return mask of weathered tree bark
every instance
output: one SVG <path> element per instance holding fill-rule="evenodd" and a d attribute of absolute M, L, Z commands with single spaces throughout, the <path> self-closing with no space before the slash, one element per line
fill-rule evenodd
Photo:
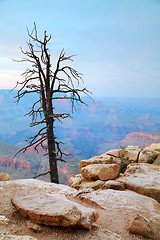
<path fill-rule="evenodd" d="M 50 172 L 50 176 L 51 182 L 59 183 L 58 170 L 57 165 L 57 161 L 65 161 L 63 158 L 66 154 L 62 152 L 60 146 L 60 142 L 58 142 L 54 134 L 54 124 L 55 120 L 62 122 L 63 119 L 70 117 L 70 113 L 54 113 L 54 108 L 57 100 L 62 100 L 66 99 L 71 101 L 73 111 L 75 107 L 75 102 L 79 102 L 83 104 L 87 104 L 81 100 L 80 92 L 89 95 L 89 91 L 85 88 L 83 89 L 75 88 L 74 85 L 74 79 L 79 85 L 79 81 L 82 80 L 81 74 L 76 70 L 68 65 L 61 65 L 67 61 L 73 61 L 72 56 L 66 56 L 63 49 L 61 52 L 57 61 L 56 66 L 54 72 L 51 68 L 51 61 L 47 46 L 48 42 L 51 40 L 51 36 L 48 37 L 45 30 L 43 40 L 40 40 L 38 37 L 36 25 L 34 25 L 34 29 L 30 34 L 29 30 L 28 33 L 30 40 L 27 44 L 29 49 L 26 51 L 21 50 L 25 57 L 17 62 L 28 62 L 32 64 L 32 68 L 26 70 L 23 74 L 24 78 L 24 82 L 17 82 L 16 87 L 20 85 L 20 88 L 16 97 L 17 99 L 17 104 L 21 98 L 27 94 L 38 94 L 38 100 L 34 102 L 30 111 L 26 115 L 32 116 L 32 120 L 29 126 L 33 127 L 39 125 L 43 125 L 36 135 L 27 139 L 28 145 L 18 151 L 16 155 L 20 152 L 25 152 L 29 147 L 34 146 L 35 151 L 38 151 L 38 147 L 40 146 L 46 150 L 47 149 L 49 157 L 49 166 L 50 170 L 46 172 Z M 37 174 L 39 176 L 42 174 Z"/>
<path fill-rule="evenodd" d="M 49 158 L 50 174 L 50 178 L 51 182 L 58 183 L 59 183 L 58 171 L 57 167 L 56 150 L 56 146 L 54 138 L 56 137 L 54 137 L 53 124 L 53 119 L 51 118 L 50 117 L 47 121 L 46 126 L 47 124 L 47 133 L 48 149 Z"/>
<path fill-rule="evenodd" d="M 54 118 L 49 116 L 53 116 L 53 112 L 52 101 L 50 98 L 50 94 L 46 94 L 48 95 L 47 100 L 48 116 L 46 117 L 47 135 L 48 152 L 49 158 L 50 174 L 50 178 L 51 182 L 55 183 L 59 183 L 58 171 L 57 164 L 56 148 L 54 132 Z"/>

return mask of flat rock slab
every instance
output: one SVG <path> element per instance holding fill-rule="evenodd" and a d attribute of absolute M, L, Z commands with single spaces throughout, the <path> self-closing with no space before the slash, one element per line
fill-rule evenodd
<path fill-rule="evenodd" d="M 137 215 L 135 214 L 139 214 L 144 218 L 149 219 L 149 223 L 153 230 L 152 236 L 153 238 L 151 239 L 160 239 L 156 237 L 158 237 L 160 233 L 160 204 L 155 200 L 149 197 L 138 194 L 129 190 L 123 191 L 116 191 L 111 189 L 95 191 L 90 189 L 89 190 L 85 190 L 79 191 L 75 194 L 75 198 L 78 198 L 86 202 L 91 204 L 96 205 L 105 210 L 108 215 L 114 210 L 115 211 L 115 216 L 117 215 L 116 214 L 122 212 L 123 215 L 122 222 L 124 218 L 128 218 L 128 224 L 131 218 L 131 217 Z M 121 224 L 119 223 L 117 222 L 117 224 Z M 116 222 L 116 217 L 115 220 Z"/>
<path fill-rule="evenodd" d="M 106 164 L 117 163 L 115 164 L 121 163 L 121 160 L 119 158 L 112 156 L 111 156 L 106 153 L 102 154 L 103 155 L 93 157 L 87 160 L 81 160 L 79 164 L 79 168 L 82 169 L 82 168 L 87 166 L 91 164 Z"/>
<path fill-rule="evenodd" d="M 84 207 L 78 204 L 66 199 L 64 195 L 60 194 L 33 194 L 35 195 L 23 196 L 16 196 L 11 199 L 11 202 L 13 206 L 17 208 L 17 209 L 23 217 L 28 218 L 29 218 L 39 224 L 43 224 L 53 226 L 75 227 L 78 226 L 86 229 L 90 229 L 92 225 L 93 221 L 94 223 L 98 218 L 98 213 L 96 210 L 89 208 Z"/>
<path fill-rule="evenodd" d="M 160 202 L 160 166 L 153 165 L 149 164 L 142 163 L 136 164 L 130 164 L 127 168 L 123 176 L 118 179 L 118 181 L 124 183 L 126 188 L 136 192 L 140 194 L 148 196 L 153 198 L 159 202 Z"/>

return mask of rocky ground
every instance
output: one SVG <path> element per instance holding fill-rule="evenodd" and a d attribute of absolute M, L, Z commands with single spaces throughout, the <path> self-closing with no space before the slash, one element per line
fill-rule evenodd
<path fill-rule="evenodd" d="M 84 160 L 80 162 L 81 174 L 70 180 L 70 187 L 63 185 L 53 184 L 31 179 L 27 180 L 9 180 L 0 182 L 0 240 L 6 240 L 10 239 L 19 240 L 39 239 L 42 240 L 51 239 L 72 240 L 77 239 L 82 240 L 137 240 L 152 239 L 159 240 L 160 238 L 160 176 L 160 167 L 154 163 L 160 157 L 160 143 L 146 150 L 135 147 L 118 150 L 112 150 L 107 153 L 88 160 Z M 128 167 L 123 175 L 124 159 L 128 161 Z M 6 180 L 8 176 L 1 175 L 0 177 Z"/>

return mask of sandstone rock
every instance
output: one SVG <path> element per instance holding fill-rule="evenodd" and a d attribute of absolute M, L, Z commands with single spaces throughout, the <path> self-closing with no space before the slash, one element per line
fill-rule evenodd
<path fill-rule="evenodd" d="M 60 194 L 40 194 L 42 195 L 34 194 L 36 195 L 24 196 L 17 196 L 13 197 L 11 201 L 13 206 L 15 206 L 22 216 L 30 218 L 33 221 L 39 224 L 42 224 L 54 226 L 74 227 L 78 226 L 83 227 L 87 229 L 91 228 L 93 222 L 97 220 L 98 216 L 98 213 L 94 209 L 86 208 L 78 204 L 66 199 L 64 195 Z"/>
<path fill-rule="evenodd" d="M 153 163 L 153 165 L 155 165 L 160 166 L 160 155 L 158 155 L 158 156 Z"/>
<path fill-rule="evenodd" d="M 137 146 L 129 146 L 125 149 L 120 151 L 120 157 L 122 157 L 130 161 L 130 162 L 134 162 L 136 163 L 138 159 L 139 154 L 141 150 L 141 148 Z"/>
<path fill-rule="evenodd" d="M 76 175 L 75 177 L 71 177 L 69 180 L 69 186 L 78 190 L 79 189 L 81 184 L 84 179 L 81 174 Z"/>
<path fill-rule="evenodd" d="M 119 158 L 120 157 L 120 153 L 121 149 L 114 149 L 107 151 L 106 154 L 111 156 Z"/>
<path fill-rule="evenodd" d="M 78 198 L 82 200 L 91 205 L 96 205 L 101 208 L 107 211 L 106 213 L 108 216 L 112 215 L 110 219 L 110 222 L 114 215 L 114 222 L 118 225 L 122 224 L 121 225 L 122 227 L 126 226 L 129 221 L 130 221 L 131 217 L 136 215 L 138 214 L 142 216 L 146 219 L 150 219 L 150 226 L 153 231 L 152 239 L 159 239 L 160 219 L 160 204 L 155 200 L 149 197 L 138 194 L 129 190 L 123 191 L 116 191 L 111 189 L 95 191 L 90 189 L 85 189 L 87 190 L 79 191 L 75 194 L 75 198 Z M 118 215 L 123 215 L 120 222 L 118 219 L 119 219 Z"/>
<path fill-rule="evenodd" d="M 158 154 L 160 154 L 160 143 L 156 143 L 158 144 L 155 143 L 153 144 L 152 144 L 144 149 L 147 151 L 153 151 L 157 153 Z"/>
<path fill-rule="evenodd" d="M 54 193 L 62 194 L 63 195 L 67 195 L 65 196 L 72 194 L 78 191 L 66 185 L 61 184 L 57 184 L 48 182 L 40 181 L 42 180 L 32 179 L 18 179 L 20 180 L 16 180 L 1 182 L 1 187 L 5 186 L 6 187 L 11 185 L 11 183 L 14 188 L 22 189 L 22 190 L 26 189 L 26 190 L 30 195 L 35 193 L 35 191 L 43 192 L 51 194 Z"/>
<path fill-rule="evenodd" d="M 81 173 L 83 177 L 89 180 L 104 180 L 113 179 L 117 177 L 120 172 L 120 166 L 116 164 L 91 164 L 93 165 L 89 165 L 81 169 Z"/>
<path fill-rule="evenodd" d="M 93 223 L 96 222 L 99 216 L 98 212 L 96 210 L 89 208 L 83 206 L 77 203 L 74 203 L 74 204 L 82 213 L 81 219 L 80 220 L 77 224 L 78 227 L 85 229 L 91 229 Z"/>
<path fill-rule="evenodd" d="M 157 157 L 158 156 L 157 152 L 149 150 L 146 148 L 141 151 L 139 156 L 138 163 L 150 163 L 150 164 L 154 162 L 154 161 Z"/>
<path fill-rule="evenodd" d="M 125 190 L 125 188 L 124 184 L 117 181 L 111 180 L 109 180 L 105 182 L 104 183 L 102 187 L 102 189 L 110 189 L 119 190 L 123 190 L 121 191 Z"/>
<path fill-rule="evenodd" d="M 7 225 L 9 223 L 9 219 L 2 215 L 0 215 L 0 224 L 3 225 Z"/>
<path fill-rule="evenodd" d="M 80 186 L 80 190 L 81 189 L 91 188 L 95 190 L 99 189 L 103 189 L 102 188 L 105 183 L 105 182 L 101 180 L 93 181 L 89 181 L 85 180 L 84 182 L 83 180 Z"/>
<path fill-rule="evenodd" d="M 3 240 L 37 240 L 39 239 L 35 238 L 25 235 L 25 236 L 11 235 L 7 233 L 3 232 L 0 232 L 0 239 Z"/>
<path fill-rule="evenodd" d="M 12 180 L 8 173 L 5 172 L 1 172 L 0 175 L 0 181 L 7 181 Z"/>
<path fill-rule="evenodd" d="M 117 180 L 123 183 L 124 183 L 126 188 L 136 192 L 140 194 L 148 196 L 153 198 L 159 202 L 160 202 L 160 167 L 154 165 L 142 163 L 139 163 L 135 164 L 131 164 L 127 167 L 126 171 L 123 176 Z"/>
<path fill-rule="evenodd" d="M 138 214 L 136 216 L 132 216 L 132 217 L 129 224 L 129 229 L 128 227 L 129 232 L 130 232 L 136 235 L 140 235 L 144 237 L 152 237 L 153 233 L 153 231 L 150 225 L 148 220 Z"/>
<path fill-rule="evenodd" d="M 114 158 L 105 154 L 101 154 L 103 155 L 92 157 L 91 159 L 85 160 L 81 160 L 79 164 L 79 168 L 82 169 L 82 168 L 92 164 L 105 164 L 112 163 L 114 159 Z"/>
<path fill-rule="evenodd" d="M 42 226 L 31 221 L 27 221 L 26 225 L 27 223 L 27 228 L 31 229 L 32 230 L 35 232 L 40 232 L 44 229 L 41 227 Z"/>

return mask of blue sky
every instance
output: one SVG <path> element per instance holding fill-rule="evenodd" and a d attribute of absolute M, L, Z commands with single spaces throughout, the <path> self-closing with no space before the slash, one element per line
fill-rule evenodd
<path fill-rule="evenodd" d="M 28 39 L 26 28 L 32 29 L 35 21 L 41 37 L 44 30 L 52 34 L 52 42 L 50 45 L 50 51 L 54 62 L 60 51 L 64 48 L 67 54 L 77 54 L 74 63 L 74 67 L 84 74 L 84 85 L 93 92 L 93 96 L 120 97 L 160 97 L 160 0 L 31 0 L 24 1 L 20 0 L 0 0 L 0 89 L 12 88 L 17 81 L 23 80 L 20 75 L 26 68 L 26 64 L 13 62 L 11 58 L 21 58 L 20 45 L 25 49 L 25 44 Z"/>

